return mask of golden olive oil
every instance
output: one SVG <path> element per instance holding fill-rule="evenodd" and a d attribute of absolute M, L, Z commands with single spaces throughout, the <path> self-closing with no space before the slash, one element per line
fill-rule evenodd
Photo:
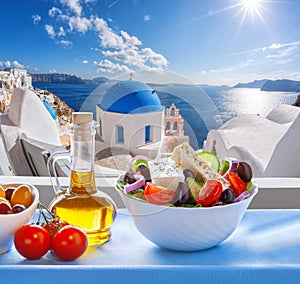
<path fill-rule="evenodd" d="M 99 245 L 106 242 L 110 239 L 110 228 L 116 216 L 116 209 L 114 203 L 109 196 L 97 189 L 95 181 L 94 169 L 95 137 L 95 125 L 92 119 L 93 113 L 77 112 L 72 113 L 71 135 L 70 136 L 71 140 L 70 154 L 53 153 L 50 157 L 47 165 L 52 165 L 52 171 L 56 178 L 58 188 L 54 187 L 56 196 L 49 206 L 50 210 L 58 216 L 62 220 L 67 222 L 72 225 L 79 226 L 87 233 L 89 245 Z M 64 159 L 69 157 L 71 162 L 70 185 L 65 191 L 60 185 L 57 176 L 54 164 L 59 159 Z M 49 173 L 51 177 L 51 169 Z"/>
<path fill-rule="evenodd" d="M 70 188 L 70 192 L 60 195 L 50 203 L 50 210 L 62 219 L 72 225 L 79 226 L 87 233 L 89 245 L 98 245 L 108 241 L 110 238 L 110 228 L 114 220 L 116 213 L 115 205 L 101 192 L 96 189 L 94 178 L 94 172 L 79 172 L 71 171 Z"/>

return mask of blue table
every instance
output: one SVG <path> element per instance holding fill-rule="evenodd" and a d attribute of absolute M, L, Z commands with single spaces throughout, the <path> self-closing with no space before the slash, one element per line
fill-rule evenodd
<path fill-rule="evenodd" d="M 17 253 L 14 248 L 7 254 L 0 255 L 0 284 L 19 283 L 41 284 L 54 283 L 141 283 L 145 284 L 150 283 L 249 283 L 300 283 L 300 210 L 248 210 L 236 231 L 225 242 L 211 249 L 199 252 L 183 253 L 169 251 L 158 247 L 147 240 L 136 230 L 132 221 L 125 211 L 119 210 L 117 218 L 112 228 L 112 237 L 109 242 L 98 248 L 90 249 L 78 260 L 70 262 L 58 261 L 50 252 L 42 258 L 34 261 L 26 260 Z"/>

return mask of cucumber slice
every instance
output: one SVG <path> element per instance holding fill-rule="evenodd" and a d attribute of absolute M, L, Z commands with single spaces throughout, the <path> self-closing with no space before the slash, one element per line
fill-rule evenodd
<path fill-rule="evenodd" d="M 148 157 L 142 155 L 138 155 L 136 156 L 132 159 L 130 168 L 134 174 L 135 172 L 136 174 L 137 167 L 141 164 L 145 165 L 145 166 L 149 167 L 148 163 L 149 159 Z"/>
<path fill-rule="evenodd" d="M 216 171 L 219 172 L 220 166 L 220 162 L 217 156 L 210 152 L 204 152 L 206 151 L 198 153 L 200 154 L 198 155 L 207 162 L 211 168 L 212 168 Z"/>
<path fill-rule="evenodd" d="M 230 167 L 230 162 L 227 160 L 223 158 L 221 161 L 220 172 L 221 175 L 225 175 L 229 169 Z"/>
<path fill-rule="evenodd" d="M 253 184 L 252 181 L 249 181 L 247 184 L 247 191 L 251 193 Z"/>

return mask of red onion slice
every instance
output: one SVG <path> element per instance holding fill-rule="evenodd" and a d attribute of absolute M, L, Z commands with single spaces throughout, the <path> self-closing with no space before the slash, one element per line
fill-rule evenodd
<path fill-rule="evenodd" d="M 145 180 L 143 176 L 138 176 L 140 178 L 137 181 L 131 184 L 126 184 L 124 187 L 124 193 L 126 194 L 132 191 L 140 188 L 144 186 L 145 184 Z M 137 177 L 136 175 L 135 177 Z"/>
<path fill-rule="evenodd" d="M 235 198 L 234 202 L 239 202 L 244 199 L 248 198 L 250 195 L 251 194 L 247 191 L 244 191 L 244 192 L 239 195 L 239 196 Z"/>

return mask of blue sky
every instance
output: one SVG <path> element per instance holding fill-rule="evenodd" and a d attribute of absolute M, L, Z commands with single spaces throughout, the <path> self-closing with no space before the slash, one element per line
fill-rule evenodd
<path fill-rule="evenodd" d="M 49 73 L 54 72 L 75 74 L 84 78 L 93 78 L 99 76 L 113 77 L 126 73 L 142 70 L 173 73 L 200 84 L 233 84 L 265 78 L 274 79 L 284 78 L 296 80 L 300 80 L 300 0 L 294 0 L 140 0 L 0 0 L 1 5 L 0 16 L 0 68 L 11 67 L 21 67 L 36 73 Z"/>

